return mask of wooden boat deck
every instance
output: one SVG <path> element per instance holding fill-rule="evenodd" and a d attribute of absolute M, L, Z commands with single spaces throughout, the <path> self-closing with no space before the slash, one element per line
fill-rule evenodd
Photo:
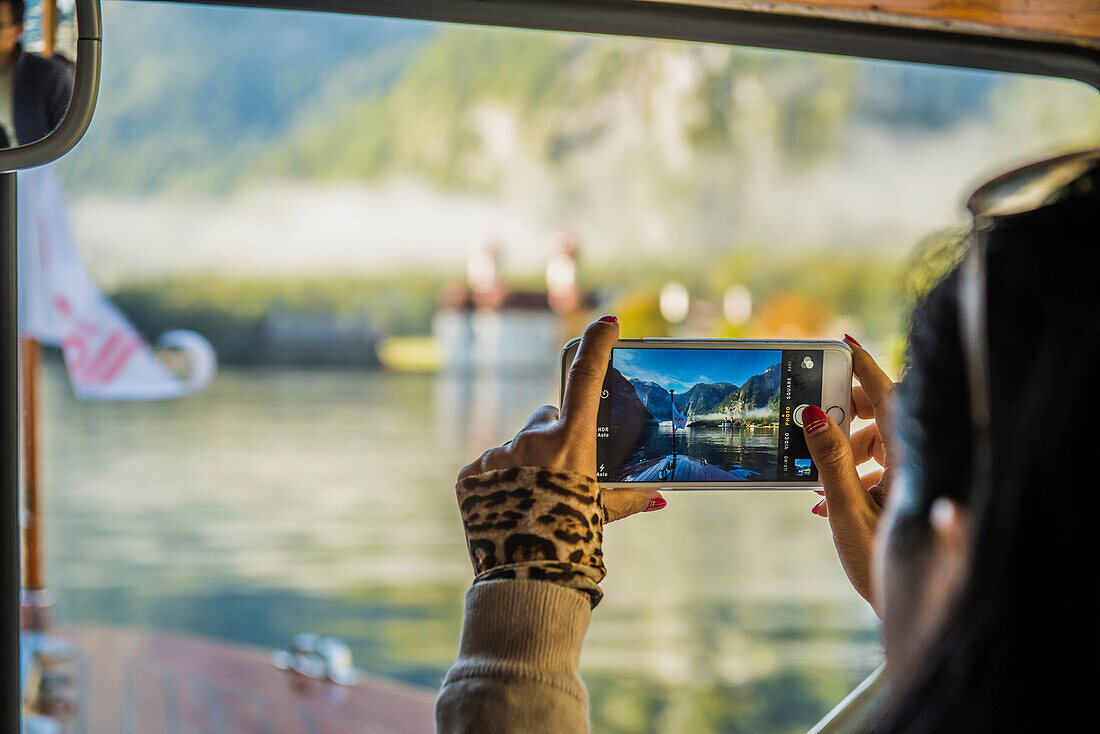
<path fill-rule="evenodd" d="M 78 693 L 76 711 L 66 731 L 84 734 L 403 734 L 434 732 L 433 691 L 370 676 L 359 685 L 349 687 L 308 679 L 274 668 L 268 650 L 178 634 L 86 627 L 59 629 L 53 634 L 77 644 L 79 654 L 74 662 Z"/>

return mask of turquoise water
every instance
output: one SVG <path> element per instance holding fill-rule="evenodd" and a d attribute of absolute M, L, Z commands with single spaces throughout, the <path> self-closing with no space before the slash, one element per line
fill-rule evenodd
<path fill-rule="evenodd" d="M 44 369 L 42 441 L 50 586 L 59 595 L 58 621 L 179 630 L 275 648 L 300 631 L 340 636 L 351 644 L 360 667 L 414 683 L 437 687 L 456 650 L 464 591 L 471 575 L 451 486 L 460 466 L 510 437 L 534 407 L 554 400 L 553 375 L 543 380 L 466 380 L 342 370 L 223 370 L 206 393 L 160 403 L 77 403 L 57 363 Z M 669 493 L 667 509 L 614 524 L 606 532 L 606 598 L 594 616 L 582 659 L 597 732 L 802 732 L 881 660 L 876 620 L 842 575 L 826 523 L 809 512 L 817 496 L 794 492 Z"/>

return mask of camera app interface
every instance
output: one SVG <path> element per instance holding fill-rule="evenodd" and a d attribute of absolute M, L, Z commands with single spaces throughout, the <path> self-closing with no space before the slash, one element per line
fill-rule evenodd
<path fill-rule="evenodd" d="M 811 482 L 817 479 L 798 419 L 804 405 L 820 405 L 823 353 L 819 350 L 792 351 L 745 349 L 615 348 L 606 377 L 599 412 L 597 440 L 598 480 L 618 482 L 674 482 L 695 484 L 713 482 Z"/>

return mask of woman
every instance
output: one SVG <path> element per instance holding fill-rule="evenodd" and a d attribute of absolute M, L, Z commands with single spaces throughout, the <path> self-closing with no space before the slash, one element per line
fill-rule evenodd
<path fill-rule="evenodd" d="M 1090 469 L 1098 463 L 1091 439 L 1096 432 L 1090 388 L 1100 364 L 1100 308 L 1093 293 L 1096 253 L 1084 249 L 1100 232 L 1100 151 L 1043 162 L 993 181 L 971 199 L 976 229 L 970 254 L 920 304 L 911 323 L 909 367 L 896 404 L 894 387 L 865 350 L 849 336 L 857 380 L 852 410 L 874 423 L 848 439 L 820 409 L 804 414 L 807 443 L 820 472 L 825 498 L 813 511 L 828 518 L 840 560 L 854 587 L 881 615 L 892 696 L 873 729 L 883 732 L 1075 731 L 1091 725 L 1092 691 L 1100 649 L 1100 598 L 1093 545 Z M 587 732 L 587 698 L 577 672 L 580 647 L 605 572 L 601 549 L 603 524 L 637 512 L 664 507 L 659 493 L 625 490 L 601 492 L 594 481 L 596 408 L 610 351 L 619 334 L 615 317 L 608 316 L 589 326 L 570 374 L 561 412 L 541 407 L 513 440 L 462 469 L 457 490 L 476 574 L 467 602 L 460 652 L 436 703 L 440 732 Z M 861 481 L 855 467 L 873 457 L 886 469 Z"/>

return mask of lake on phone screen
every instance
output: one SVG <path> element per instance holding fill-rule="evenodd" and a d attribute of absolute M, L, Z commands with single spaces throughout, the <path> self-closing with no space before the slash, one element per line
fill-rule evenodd
<path fill-rule="evenodd" d="M 202 394 L 170 402 L 75 402 L 59 364 L 47 359 L 43 372 L 41 444 L 49 582 L 58 599 L 57 622 L 182 631 L 240 642 L 280 648 L 304 630 L 341 637 L 352 646 L 356 664 L 370 672 L 436 688 L 457 650 L 464 593 L 472 577 L 452 487 L 459 467 L 511 437 L 535 407 L 555 400 L 554 378 L 524 380 L 466 379 L 344 370 L 224 369 Z M 802 491 L 667 492 L 668 508 L 615 523 L 606 531 L 606 598 L 595 612 L 582 657 L 582 671 L 590 690 L 595 732 L 803 732 L 881 661 L 877 623 L 871 609 L 851 589 L 836 558 L 827 522 L 809 512 L 819 497 Z"/>
<path fill-rule="evenodd" d="M 747 469 L 757 473 L 750 481 L 776 480 L 779 428 L 771 425 L 735 427 L 707 426 L 690 426 L 673 432 L 671 423 L 665 423 L 645 428 L 640 447 L 624 462 L 624 466 L 630 466 L 673 454 L 704 460 L 709 464 L 725 470 Z"/>

